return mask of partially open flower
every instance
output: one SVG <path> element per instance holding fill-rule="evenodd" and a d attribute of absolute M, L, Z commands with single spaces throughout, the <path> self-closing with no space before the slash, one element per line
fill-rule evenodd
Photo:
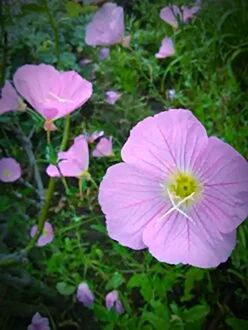
<path fill-rule="evenodd" d="M 91 290 L 86 282 L 83 282 L 79 284 L 77 291 L 77 300 L 82 303 L 85 307 L 89 307 L 93 305 L 95 297 Z"/>
<path fill-rule="evenodd" d="M 89 155 L 88 144 L 85 135 L 80 135 L 75 138 L 72 146 L 65 152 L 58 152 L 58 162 L 57 166 L 53 165 L 49 165 L 46 171 L 49 176 L 54 177 L 62 177 L 60 176 L 69 177 L 76 177 L 78 178 L 83 175 L 88 170 L 89 162 Z"/>
<path fill-rule="evenodd" d="M 44 317 L 43 317 L 38 313 L 37 313 L 33 316 L 32 321 L 32 323 L 28 326 L 27 330 L 50 330 L 49 322 L 48 318 Z"/>
<path fill-rule="evenodd" d="M 179 7 L 175 5 L 171 5 L 164 7 L 160 12 L 160 18 L 173 27 L 176 28 L 178 27 L 178 22 L 185 23 L 190 19 L 200 10 L 200 6 L 198 5 L 194 6 L 190 8 L 185 6 Z"/>
<path fill-rule="evenodd" d="M 107 230 L 110 237 L 116 240 L 123 245 L 135 249 L 148 248 L 151 254 L 160 261 L 172 264 L 182 263 L 204 268 L 215 267 L 228 259 L 236 243 L 236 227 L 246 219 L 248 212 L 248 163 L 235 149 L 216 137 L 208 137 L 205 129 L 190 111 L 182 109 L 172 109 L 143 120 L 133 128 L 130 135 L 121 152 L 123 162 L 109 168 L 100 186 L 99 193 L 99 202 L 106 217 Z"/>
<path fill-rule="evenodd" d="M 161 59 L 169 57 L 175 54 L 175 51 L 172 39 L 167 37 L 162 40 L 161 46 L 158 53 L 154 56 L 156 56 L 156 58 Z"/>
<path fill-rule="evenodd" d="M 104 60 L 108 58 L 110 53 L 110 49 L 106 47 L 104 47 L 100 49 L 99 54 L 99 59 L 103 61 Z"/>
<path fill-rule="evenodd" d="M 9 81 L 6 81 L 4 86 L 1 91 L 0 98 L 0 115 L 7 112 L 20 110 L 24 110 L 24 104 L 21 99 L 18 95 L 16 91 Z"/>
<path fill-rule="evenodd" d="M 122 95 L 121 93 L 111 90 L 110 90 L 106 92 L 105 97 L 106 95 L 105 99 L 106 103 L 113 105 L 119 100 Z"/>
<path fill-rule="evenodd" d="M 54 237 L 54 233 L 52 225 L 47 221 L 46 221 L 44 226 L 43 231 L 37 242 L 37 246 L 42 247 L 52 242 Z M 37 225 L 35 225 L 31 228 L 30 235 L 32 237 L 36 235 L 38 229 Z"/>
<path fill-rule="evenodd" d="M 55 126 L 50 124 L 55 120 L 63 117 L 82 106 L 92 95 L 92 84 L 88 81 L 82 78 L 79 74 L 74 71 L 61 72 L 56 70 L 53 66 L 44 64 L 38 65 L 24 65 L 18 69 L 14 76 L 14 82 L 15 86 L 18 91 L 46 121 L 45 128 L 49 130 L 49 126 L 53 130 Z"/>
<path fill-rule="evenodd" d="M 122 304 L 119 298 L 119 295 L 117 291 L 115 290 L 108 293 L 105 298 L 106 308 L 109 310 L 114 310 L 116 313 L 121 314 L 124 312 L 124 309 Z"/>
<path fill-rule="evenodd" d="M 0 181 L 5 182 L 13 182 L 17 180 L 21 177 L 21 168 L 19 163 L 13 158 L 4 158 L 0 159 Z"/>
<path fill-rule="evenodd" d="M 85 43 L 91 46 L 108 46 L 116 44 L 121 43 L 124 37 L 125 28 L 124 25 L 124 12 L 122 7 L 118 6 L 114 3 L 107 2 L 97 11 L 93 17 L 91 22 L 87 25 L 86 30 Z"/>
<path fill-rule="evenodd" d="M 101 158 L 102 157 L 109 157 L 113 155 L 112 144 L 112 137 L 106 138 L 108 137 L 104 137 L 100 139 L 100 140 L 96 146 L 92 153 L 93 157 Z"/>

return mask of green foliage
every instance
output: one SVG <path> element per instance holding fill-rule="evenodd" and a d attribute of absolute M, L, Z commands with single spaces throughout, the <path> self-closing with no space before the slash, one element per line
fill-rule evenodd
<path fill-rule="evenodd" d="M 180 265 L 169 265 L 157 262 L 147 251 L 134 251 L 120 245 L 107 236 L 104 217 L 100 211 L 97 199 L 98 187 L 108 167 L 120 160 L 120 151 L 132 128 L 139 120 L 168 108 L 183 107 L 190 109 L 204 124 L 209 134 L 218 136 L 233 146 L 246 157 L 248 156 L 248 103 L 247 99 L 248 75 L 247 59 L 248 55 L 247 0 L 202 1 L 202 10 L 190 22 L 175 30 L 159 19 L 159 10 L 171 1 L 152 1 L 148 0 L 126 1 L 126 31 L 132 35 L 129 49 L 118 45 L 111 47 L 110 57 L 103 61 L 98 60 L 99 48 L 91 48 L 84 43 L 85 27 L 96 9 L 95 5 L 74 1 L 46 1 L 36 1 L 26 3 L 19 1 L 13 6 L 6 6 L 2 20 L 8 36 L 7 62 L 4 67 L 4 53 L 0 52 L 0 68 L 4 79 L 12 79 L 15 69 L 26 63 L 50 63 L 62 70 L 77 70 L 84 78 L 93 80 L 94 94 L 89 103 L 72 115 L 69 141 L 85 131 L 104 130 L 106 135 L 113 135 L 114 158 L 90 159 L 90 174 L 94 181 L 87 178 L 81 184 L 84 198 L 79 198 L 78 183 L 76 179 L 67 179 L 68 191 L 58 180 L 49 211 L 49 220 L 55 228 L 55 240 L 44 248 L 35 248 L 31 253 L 29 262 L 1 271 L 0 329 L 7 330 L 26 329 L 34 313 L 38 311 L 50 318 L 51 329 L 136 329 L 140 330 L 213 329 L 227 329 L 242 330 L 247 328 L 248 226 L 245 222 L 238 230 L 237 245 L 228 262 L 211 271 Z M 23 135 L 31 139 L 33 150 L 45 188 L 48 180 L 45 170 L 48 163 L 56 164 L 64 124 L 62 119 L 55 122 L 59 130 L 51 133 L 52 144 L 48 145 L 41 118 L 32 109 L 22 113 L 12 113 L 0 116 L 1 132 L 0 144 L 1 156 L 11 155 L 21 162 L 23 169 L 23 180 L 12 185 L 1 185 L 0 212 L 0 258 L 28 245 L 30 228 L 36 223 L 42 201 L 39 197 L 32 167 L 21 142 L 12 128 L 21 130 Z M 96 297 L 94 305 L 90 311 L 77 302 L 75 297 L 76 287 L 83 281 L 88 282 Z M 176 56 L 163 60 L 157 60 L 154 55 L 158 51 L 161 41 L 166 35 L 172 37 L 176 48 Z M 122 316 L 105 308 L 105 294 L 113 290 L 118 291 L 125 310 Z M 114 107 L 105 103 L 104 95 L 109 88 L 123 93 L 121 98 Z M 175 99 L 168 98 L 168 89 L 175 89 Z M 93 63 L 82 65 L 83 59 L 91 59 Z M 174 1 L 178 4 L 192 3 L 190 1 Z"/>

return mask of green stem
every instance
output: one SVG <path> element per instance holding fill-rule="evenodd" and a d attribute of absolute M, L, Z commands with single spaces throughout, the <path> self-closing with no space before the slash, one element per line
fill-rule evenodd
<path fill-rule="evenodd" d="M 48 19 L 54 35 L 55 49 L 57 60 L 58 65 L 60 61 L 60 52 L 59 37 L 59 33 L 57 24 L 54 18 L 54 16 L 50 9 L 48 4 L 48 0 L 45 0 L 44 2 L 47 13 Z"/>
<path fill-rule="evenodd" d="M 0 87 L 4 84 L 5 80 L 5 72 L 7 65 L 7 33 L 5 29 L 5 20 L 3 12 L 3 1 L 0 1 L 0 18 L 1 32 L 1 36 L 2 42 L 1 40 L 2 52 L 2 59 L 1 68 L 0 83 Z"/>
<path fill-rule="evenodd" d="M 47 191 L 45 197 L 45 202 L 42 208 L 38 223 L 38 229 L 36 233 L 30 241 L 27 247 L 26 248 L 27 251 L 31 250 L 35 245 L 41 234 L 42 234 L 45 222 L 47 218 L 48 213 L 50 204 L 52 199 L 55 188 L 55 180 L 54 178 L 50 178 Z"/>
<path fill-rule="evenodd" d="M 63 136 L 62 141 L 60 147 L 60 151 L 64 151 L 66 149 L 69 136 L 70 126 L 70 115 L 67 115 L 65 119 L 65 123 Z"/>

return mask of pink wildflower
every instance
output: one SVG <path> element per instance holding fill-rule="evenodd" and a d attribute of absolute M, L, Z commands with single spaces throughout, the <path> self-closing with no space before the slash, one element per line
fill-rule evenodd
<path fill-rule="evenodd" d="M 112 144 L 112 137 L 106 138 L 108 137 L 103 137 L 98 143 L 92 153 L 93 157 L 101 158 L 102 157 L 109 157 L 113 155 Z"/>
<path fill-rule="evenodd" d="M 56 70 L 53 66 L 44 64 L 38 65 L 24 65 L 18 69 L 14 76 L 14 80 L 15 86 L 20 94 L 29 102 L 36 111 L 40 113 L 42 117 L 46 120 L 45 129 L 50 130 L 54 129 L 54 126 L 50 124 L 58 118 L 62 118 L 83 105 L 92 95 L 92 84 L 88 81 L 82 78 L 79 74 L 74 71 L 61 72 Z"/>
<path fill-rule="evenodd" d="M 54 237 L 54 233 L 52 225 L 47 221 L 46 221 L 44 226 L 43 231 L 37 242 L 37 246 L 42 247 L 52 242 Z M 32 237 L 36 234 L 38 229 L 37 225 L 35 225 L 31 228 L 30 235 Z"/>
<path fill-rule="evenodd" d="M 105 298 L 106 308 L 109 310 L 113 310 L 119 314 L 121 314 L 125 311 L 124 310 L 123 306 L 119 298 L 119 295 L 117 291 L 115 290 L 108 293 Z"/>
<path fill-rule="evenodd" d="M 5 182 L 13 182 L 17 180 L 21 177 L 21 168 L 19 163 L 13 158 L 4 158 L 0 159 L 0 181 Z"/>
<path fill-rule="evenodd" d="M 100 49 L 99 54 L 99 59 L 103 61 L 104 60 L 108 58 L 110 53 L 110 49 L 106 47 L 104 47 Z"/>
<path fill-rule="evenodd" d="M 235 149 L 216 137 L 208 137 L 205 129 L 190 111 L 182 109 L 173 109 L 145 119 L 135 126 L 122 150 L 122 156 L 123 162 L 109 168 L 100 186 L 99 195 L 99 202 L 106 217 L 107 228 L 109 236 L 125 246 L 138 250 L 148 248 L 151 254 L 160 261 L 172 264 L 182 263 L 204 268 L 215 267 L 221 263 L 226 261 L 235 245 L 236 239 L 236 228 L 246 217 L 248 213 L 248 163 Z"/>
<path fill-rule="evenodd" d="M 92 143 L 93 143 L 98 139 L 104 136 L 104 131 L 96 131 L 90 134 L 86 134 L 85 136 L 87 140 L 87 142 L 91 144 Z"/>
<path fill-rule="evenodd" d="M 91 22 L 87 25 L 86 30 L 85 43 L 91 46 L 108 46 L 120 43 L 123 41 L 125 27 L 124 26 L 124 12 L 122 7 L 118 6 L 114 3 L 107 2 L 99 9 L 93 17 Z"/>
<path fill-rule="evenodd" d="M 32 321 L 32 323 L 28 326 L 27 330 L 50 330 L 49 322 L 48 318 L 44 317 L 43 317 L 38 313 L 37 313 L 33 316 Z"/>
<path fill-rule="evenodd" d="M 12 111 L 16 111 L 20 108 L 22 101 L 9 81 L 6 81 L 4 86 L 2 89 L 0 97 L 0 115 L 4 113 Z"/>
<path fill-rule="evenodd" d="M 58 166 L 53 165 L 49 165 L 46 170 L 47 174 L 51 177 L 58 177 L 62 176 L 67 177 L 79 177 L 83 175 L 88 169 L 89 163 L 89 155 L 88 144 L 86 139 L 84 135 L 80 135 L 75 138 L 72 146 L 65 152 L 58 152 Z"/>
<path fill-rule="evenodd" d="M 160 12 L 160 18 L 173 27 L 176 28 L 178 27 L 178 21 L 182 22 L 180 23 L 185 23 L 190 19 L 200 10 L 200 6 L 196 5 L 196 6 L 190 8 L 185 6 L 179 7 L 175 5 L 171 5 L 163 8 Z"/>
<path fill-rule="evenodd" d="M 154 56 L 156 56 L 156 58 L 161 59 L 169 57 L 175 54 L 175 51 L 172 39 L 167 37 L 162 40 L 161 46 L 158 53 Z"/>
<path fill-rule="evenodd" d="M 89 307 L 93 305 L 95 297 L 91 290 L 86 282 L 83 282 L 79 284 L 77 291 L 77 300 L 82 303 L 85 307 Z"/>
<path fill-rule="evenodd" d="M 119 100 L 122 95 L 121 93 L 111 90 L 110 90 L 106 92 L 105 97 L 106 95 L 105 99 L 106 103 L 113 105 Z"/>

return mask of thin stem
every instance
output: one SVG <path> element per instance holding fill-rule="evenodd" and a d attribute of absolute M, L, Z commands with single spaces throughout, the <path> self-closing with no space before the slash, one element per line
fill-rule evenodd
<path fill-rule="evenodd" d="M 70 126 L 70 115 L 67 115 L 65 119 L 65 123 L 63 136 L 62 141 L 60 147 L 60 151 L 62 151 L 66 149 L 69 136 Z"/>
<path fill-rule="evenodd" d="M 47 130 L 47 144 L 50 145 L 51 143 L 51 134 L 50 130 Z"/>
<path fill-rule="evenodd" d="M 5 72 L 7 65 L 7 46 L 8 42 L 7 33 L 5 29 L 5 20 L 3 12 L 3 1 L 0 1 L 0 18 L 1 32 L 1 36 L 2 42 L 1 40 L 2 56 L 1 72 L 0 79 L 0 87 L 4 84 L 5 80 Z"/>
<path fill-rule="evenodd" d="M 79 191 L 80 199 L 83 199 L 83 191 L 82 186 L 83 180 L 83 176 L 80 176 L 78 183 L 79 185 Z"/>
<path fill-rule="evenodd" d="M 61 62 L 60 61 L 60 52 L 59 37 L 59 33 L 57 24 L 54 18 L 54 16 L 49 7 L 48 2 L 49 1 L 45 0 L 44 2 L 47 13 L 48 19 L 54 35 L 55 49 L 57 59 L 57 63 Z"/>
<path fill-rule="evenodd" d="M 70 192 L 69 191 L 69 187 L 66 180 L 64 176 L 62 176 L 61 179 L 65 189 L 66 193 Z"/>

